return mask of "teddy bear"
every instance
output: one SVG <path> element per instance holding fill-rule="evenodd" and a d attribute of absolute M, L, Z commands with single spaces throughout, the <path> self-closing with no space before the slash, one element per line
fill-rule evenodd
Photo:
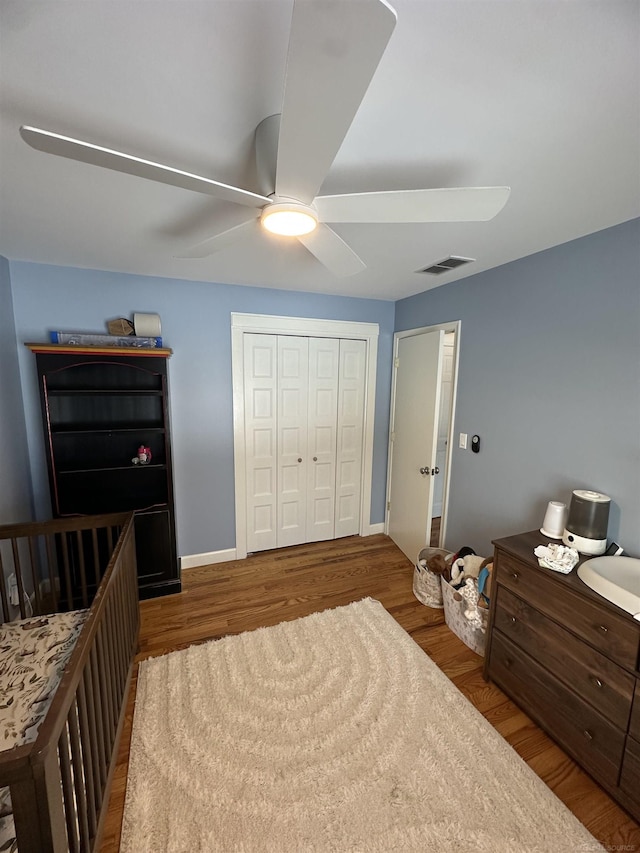
<path fill-rule="evenodd" d="M 447 570 L 447 562 L 442 554 L 436 553 L 428 557 L 425 562 L 425 567 L 434 574 L 441 575 Z"/>

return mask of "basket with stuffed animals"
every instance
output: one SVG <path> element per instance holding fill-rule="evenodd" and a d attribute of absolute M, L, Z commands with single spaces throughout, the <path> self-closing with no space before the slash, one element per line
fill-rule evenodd
<path fill-rule="evenodd" d="M 484 558 L 475 554 L 472 549 L 465 547 L 454 556 L 450 564 L 442 575 L 441 582 L 445 620 L 449 628 L 471 649 L 479 655 L 484 656 L 489 609 L 489 602 L 491 575 L 493 564 L 492 558 Z"/>
<path fill-rule="evenodd" d="M 413 584 L 413 592 L 417 599 L 424 605 L 435 608 L 443 608 L 443 596 L 440 578 L 453 554 L 443 549 L 431 547 L 426 547 L 419 552 L 414 571 Z"/>

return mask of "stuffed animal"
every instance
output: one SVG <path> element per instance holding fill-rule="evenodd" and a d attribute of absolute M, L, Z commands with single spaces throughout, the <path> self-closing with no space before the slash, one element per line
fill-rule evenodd
<path fill-rule="evenodd" d="M 482 617 L 478 611 L 478 598 L 479 600 L 476 578 L 466 578 L 459 589 L 454 594 L 454 599 L 458 601 L 464 601 L 464 616 L 475 629 L 483 629 Z"/>
<path fill-rule="evenodd" d="M 451 569 L 451 585 L 458 589 L 466 579 L 477 579 L 481 571 L 488 563 L 492 562 L 491 558 L 484 558 L 475 554 L 470 554 L 462 558 L 458 557 L 453 563 Z"/>
<path fill-rule="evenodd" d="M 137 456 L 132 458 L 132 463 L 145 465 L 150 463 L 152 458 L 152 453 L 150 448 L 142 445 L 138 449 Z"/>
<path fill-rule="evenodd" d="M 434 574 L 441 575 L 447 570 L 447 562 L 441 553 L 435 553 L 428 557 L 425 562 L 425 566 Z"/>

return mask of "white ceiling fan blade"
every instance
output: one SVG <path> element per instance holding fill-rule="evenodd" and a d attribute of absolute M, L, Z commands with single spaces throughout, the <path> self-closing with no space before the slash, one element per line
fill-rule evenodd
<path fill-rule="evenodd" d="M 498 214 L 507 202 L 510 192 L 510 187 L 477 187 L 471 188 L 419 189 L 415 190 L 347 194 L 318 197 L 314 203 L 321 221 L 335 223 L 417 223 L 471 221 L 488 221 Z"/>
<path fill-rule="evenodd" d="M 383 0 L 295 0 L 287 63 L 276 172 L 276 195 L 295 198 L 304 203 L 311 203 L 323 182 L 358 109 L 393 31 L 396 21 L 396 12 Z"/>
<path fill-rule="evenodd" d="M 308 234 L 297 238 L 323 265 L 337 276 L 342 277 L 347 277 L 362 271 L 366 266 L 356 253 L 347 245 L 337 233 L 327 226 L 319 223 L 315 230 Z"/>
<path fill-rule="evenodd" d="M 174 257 L 182 259 L 200 259 L 211 255 L 231 245 L 257 229 L 258 218 L 253 218 L 204 240 L 182 253 Z"/>
<path fill-rule="evenodd" d="M 164 165 L 48 131 L 28 126 L 21 126 L 20 133 L 25 142 L 37 150 L 162 183 L 210 195 L 223 200 L 254 207 L 261 207 L 269 200 L 264 196 Z"/>

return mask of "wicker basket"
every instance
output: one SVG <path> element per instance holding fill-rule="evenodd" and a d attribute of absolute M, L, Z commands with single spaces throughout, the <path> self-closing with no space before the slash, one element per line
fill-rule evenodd
<path fill-rule="evenodd" d="M 427 547 L 420 551 L 415 565 L 413 583 L 413 591 L 415 596 L 422 604 L 434 608 L 443 608 L 443 597 L 440 579 L 440 575 L 433 573 L 425 566 L 421 565 L 421 561 L 426 559 L 435 554 L 440 554 L 446 559 L 452 556 L 451 552 L 439 548 Z"/>
<path fill-rule="evenodd" d="M 484 656 L 488 615 L 488 609 L 475 606 L 472 608 L 476 623 L 479 621 L 480 625 L 474 624 L 464 615 L 469 606 L 465 600 L 456 600 L 455 596 L 456 590 L 442 577 L 441 585 L 443 600 L 445 621 L 449 628 L 473 651 L 479 655 Z"/>

